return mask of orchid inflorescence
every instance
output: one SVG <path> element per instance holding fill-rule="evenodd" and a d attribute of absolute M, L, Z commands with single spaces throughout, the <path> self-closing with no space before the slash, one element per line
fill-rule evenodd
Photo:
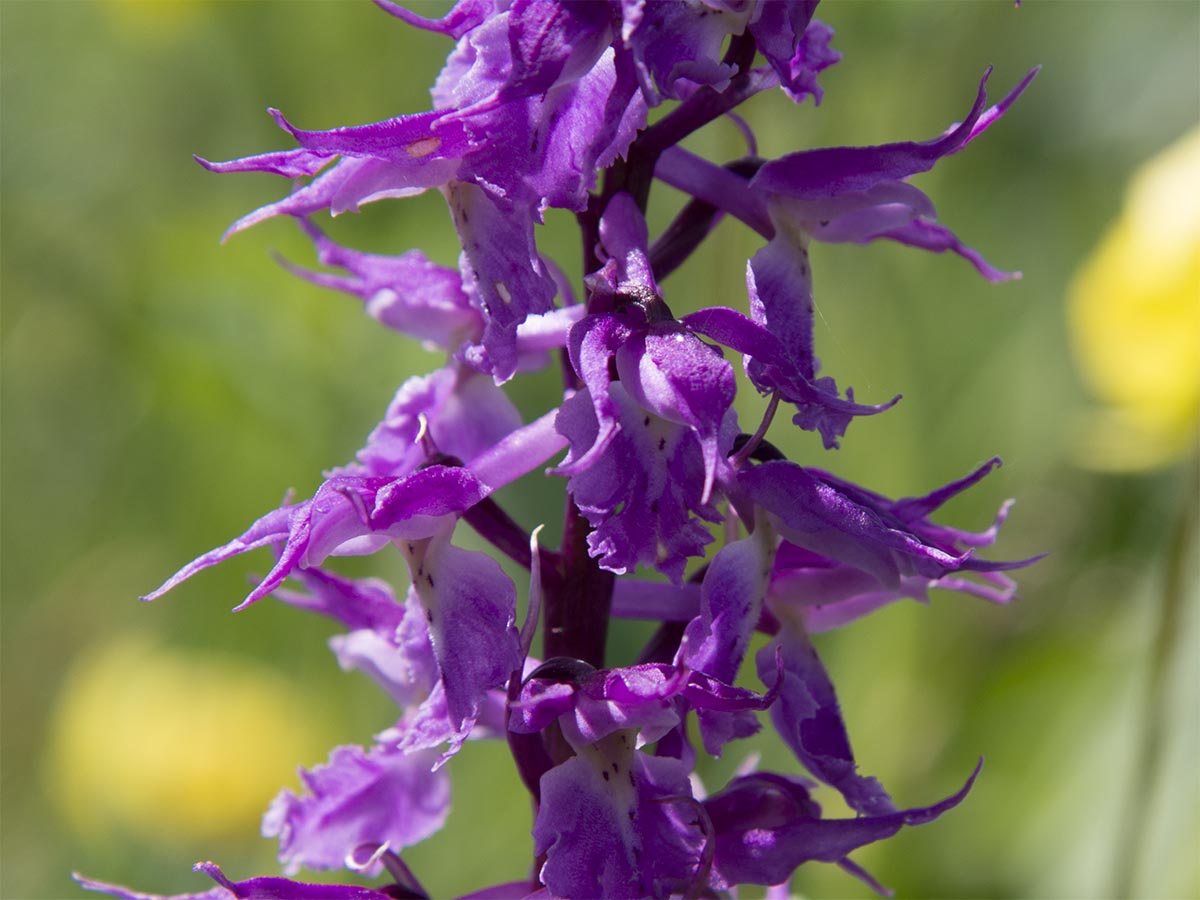
<path fill-rule="evenodd" d="M 446 351 L 443 368 L 405 381 L 353 463 L 330 470 L 314 496 L 270 511 L 234 540 L 197 558 L 146 598 L 151 600 L 204 569 L 255 548 L 273 549 L 275 565 L 238 608 L 269 596 L 344 624 L 331 646 L 343 668 L 366 672 L 402 710 L 371 747 L 343 746 L 302 777 L 304 793 L 281 792 L 264 817 L 263 833 L 278 838 L 285 871 L 343 868 L 388 882 L 378 887 L 303 883 L 276 876 L 233 882 L 212 862 L 198 865 L 217 885 L 196 897 L 429 897 L 400 851 L 440 830 L 450 808 L 449 763 L 466 739 L 505 739 L 534 808 L 530 877 L 485 888 L 471 897 L 725 897 L 740 884 L 781 885 L 806 861 L 830 862 L 884 892 L 848 853 L 941 815 L 964 799 L 979 770 L 956 792 L 929 807 L 900 808 L 876 779 L 859 774 L 832 682 L 809 638 L 905 597 L 925 601 L 934 587 L 1007 603 L 1015 588 L 1004 572 L 1029 563 L 984 561 L 975 550 L 993 542 L 1009 506 L 980 534 L 933 523 L 932 513 L 994 469 L 998 460 L 924 496 L 894 500 L 788 458 L 766 439 L 780 408 L 833 449 L 854 417 L 881 413 L 897 401 L 868 405 L 817 371 L 810 245 L 888 240 L 964 257 L 989 281 L 1008 279 L 938 221 L 930 198 L 906 180 L 963 149 L 1004 115 L 1035 73 L 994 106 L 986 106 L 986 72 L 965 118 L 931 141 L 805 150 L 763 160 L 736 108 L 755 94 L 779 88 L 796 103 L 823 98 L 817 75 L 838 61 L 830 27 L 813 18 L 816 0 L 587 1 L 461 0 L 438 21 L 378 0 L 397 19 L 456 41 L 424 112 L 328 131 L 303 131 L 272 111 L 297 148 L 203 166 L 217 172 L 269 172 L 294 180 L 289 195 L 236 221 L 233 233 L 275 216 L 292 216 L 312 239 L 322 272 L 288 266 L 308 281 L 356 295 L 379 323 Z M 443 193 L 462 246 L 459 270 L 437 265 L 416 249 L 392 258 L 335 244 L 310 219 L 432 189 Z M 746 268 L 747 306 L 710 306 L 676 317 L 661 286 L 728 214 L 762 237 Z M 763 711 L 810 777 L 743 768 L 710 794 L 694 775 L 699 743 L 709 756 L 758 731 Z M 566 480 L 562 546 L 549 550 L 495 498 L 496 491 L 549 465 L 546 475 Z M 572 211 L 582 234 L 582 296 L 537 246 L 538 228 L 551 207 Z M 503 389 L 510 380 L 556 361 L 563 371 L 562 403 L 526 424 Z M 322 567 L 329 556 L 368 554 L 398 548 L 411 574 L 402 602 L 384 581 L 346 578 Z M 715 163 L 679 146 L 683 139 L 722 117 L 733 117 L 750 145 L 743 159 Z M 615 666 L 604 651 L 611 616 L 659 623 L 640 657 Z M 460 521 L 532 574 L 527 616 L 518 624 L 516 586 L 493 556 L 455 546 Z M 688 195 L 670 226 L 652 239 L 645 209 L 656 180 Z M 762 420 L 743 432 L 734 409 L 737 355 L 752 386 L 768 400 Z M 818 781 L 838 791 L 856 818 L 825 819 L 812 795 Z M 762 692 L 735 685 L 756 631 L 769 638 L 754 658 Z M 83 886 L 127 898 L 147 895 L 81 877 Z M 543 656 L 529 655 L 540 624 Z M 721 523 L 724 546 L 707 556 Z M 649 125 L 649 109 L 672 104 Z"/>

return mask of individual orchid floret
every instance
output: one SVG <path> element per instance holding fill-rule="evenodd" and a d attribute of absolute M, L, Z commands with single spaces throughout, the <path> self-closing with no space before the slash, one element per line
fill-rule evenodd
<path fill-rule="evenodd" d="M 247 551 L 264 545 L 283 545 L 275 565 L 237 609 L 241 609 L 273 592 L 296 568 L 318 566 L 330 555 L 362 555 L 376 552 L 392 540 L 424 539 L 439 531 L 443 523 L 457 516 L 485 497 L 489 490 L 464 467 L 432 466 L 400 478 L 336 476 L 325 481 L 311 500 L 283 506 L 258 520 L 244 534 L 192 561 L 144 599 L 151 601 L 198 572 Z"/>
<path fill-rule="evenodd" d="M 333 473 L 309 500 L 280 507 L 257 520 L 243 535 L 193 560 L 143 599 L 151 601 L 199 572 L 242 553 L 265 546 L 281 547 L 274 567 L 238 608 L 242 608 L 273 592 L 296 568 L 318 566 L 330 555 L 362 555 L 374 553 L 392 541 L 428 539 L 493 492 L 528 472 L 562 449 L 565 441 L 553 430 L 553 412 L 509 434 L 465 465 L 436 464 L 396 477 Z"/>
<path fill-rule="evenodd" d="M 426 461 L 432 451 L 462 461 L 474 459 L 498 444 L 521 426 L 520 415 L 510 399 L 496 386 L 491 378 L 467 366 L 451 364 L 426 376 L 414 376 L 406 380 L 397 391 L 382 420 L 371 432 L 364 447 L 356 455 L 356 463 L 334 470 L 333 474 L 397 477 L 412 472 Z"/>
<path fill-rule="evenodd" d="M 367 751 L 353 745 L 333 749 L 328 764 L 300 772 L 304 793 L 300 796 L 287 789 L 277 796 L 263 818 L 263 835 L 280 839 L 279 859 L 288 874 L 295 874 L 302 867 L 325 870 L 342 868 L 360 845 L 387 845 L 393 852 L 420 842 L 442 828 L 450 808 L 450 781 L 445 769 L 433 771 L 436 753 L 429 751 L 407 753 L 380 744 Z M 383 865 L 375 860 L 366 872 L 376 876 Z"/>
<path fill-rule="evenodd" d="M 811 633 L 833 629 L 897 600 L 909 598 L 928 603 L 929 589 L 953 590 L 1000 604 L 1008 603 L 1015 595 L 1015 584 L 1003 571 L 1026 567 L 1041 557 L 1012 561 L 988 561 L 964 554 L 955 568 L 937 576 L 903 569 L 897 582 L 885 583 L 866 569 L 838 561 L 785 541 L 778 551 L 770 589 L 770 607 L 791 606 L 802 618 L 804 628 Z M 929 546 L 939 547 L 951 556 L 994 543 L 1012 502 L 1003 503 L 992 525 L 983 532 L 970 532 L 936 524 L 927 517 L 952 497 L 978 482 L 1001 462 L 994 457 L 967 476 L 922 497 L 893 501 L 822 472 L 819 478 L 890 528 L 907 531 Z"/>
<path fill-rule="evenodd" d="M 735 680 L 761 616 L 774 554 L 774 533 L 763 517 L 750 537 L 729 543 L 716 554 L 705 572 L 701 586 L 699 614 L 688 623 L 676 657 L 678 663 L 704 671 L 712 677 L 731 683 Z M 728 741 L 749 736 L 759 730 L 757 719 L 745 711 L 699 709 L 698 718 L 705 751 L 716 757 Z"/>
<path fill-rule="evenodd" d="M 474 723 L 487 691 L 504 686 L 512 672 L 521 668 L 520 646 L 515 623 L 515 586 L 496 561 L 484 553 L 459 549 L 450 543 L 450 528 L 426 538 L 415 538 L 398 542 L 410 569 L 413 591 L 424 610 L 444 692 L 449 722 L 464 739 Z"/>
<path fill-rule="evenodd" d="M 1038 70 L 1034 69 L 999 103 L 985 110 L 988 69 L 982 78 L 975 102 L 966 118 L 937 139 L 923 143 L 907 142 L 870 147 L 840 147 L 796 152 L 764 164 L 750 182 L 751 190 L 771 199 L 771 217 L 778 229 L 786 225 L 800 251 L 809 241 L 865 243 L 882 237 L 938 252 L 949 250 L 965 257 L 989 280 L 998 281 L 1015 276 L 997 271 L 935 221 L 936 214 L 930 199 L 904 179 L 929 170 L 941 159 L 961 151 L 1003 115 L 1031 82 Z"/>
<path fill-rule="evenodd" d="M 959 575 L 946 575 L 936 579 L 915 575 L 902 575 L 895 587 L 885 587 L 872 575 L 862 570 L 809 551 L 785 541 L 778 548 L 768 596 L 770 605 L 785 604 L 798 608 L 807 633 L 819 633 L 840 627 L 899 600 L 908 598 L 928 605 L 930 589 L 949 590 L 978 597 L 996 604 L 1007 604 L 1015 596 L 1016 582 L 999 571 L 979 572 L 976 581 Z"/>
<path fill-rule="evenodd" d="M 568 491 L 595 529 L 588 537 L 588 547 L 604 568 L 621 574 L 641 564 L 653 565 L 677 581 L 681 579 L 687 558 L 700 555 L 712 536 L 695 518 L 720 521 L 719 511 L 705 499 L 705 484 L 710 482 L 701 445 L 690 428 L 667 421 L 644 408 L 618 380 L 602 388 L 602 395 L 583 389 L 564 403 L 557 420 L 558 431 L 571 443 L 571 452 L 556 473 L 569 476 Z M 614 319 L 596 325 L 597 344 L 602 342 L 601 332 L 625 331 L 625 327 Z"/>
<path fill-rule="evenodd" d="M 448 188 L 446 194 L 463 249 L 460 258 L 464 287 L 473 304 L 483 312 L 486 324 L 479 344 L 467 351 L 466 359 L 476 367 L 493 375 L 498 383 L 506 381 L 515 373 L 518 363 L 517 337 L 519 326 L 531 316 L 552 311 L 556 287 L 537 250 L 532 217 L 509 201 L 492 197 L 475 184 L 459 183 Z"/>
<path fill-rule="evenodd" d="M 763 710 L 769 706 L 774 697 L 759 695 L 681 665 L 650 663 L 621 668 L 598 670 L 577 660 L 549 660 L 529 674 L 513 710 L 509 728 L 519 733 L 537 733 L 556 720 L 568 742 L 577 750 L 603 740 L 617 731 L 632 730 L 638 733 L 637 746 L 655 742 L 679 725 L 686 710 Z"/>
<path fill-rule="evenodd" d="M 829 46 L 834 33 L 830 27 L 811 18 L 817 4 L 812 0 L 790 0 L 783 2 L 760 0 L 750 25 L 757 47 L 773 68 L 785 93 L 795 102 L 801 102 L 810 95 L 819 106 L 824 92 L 817 81 L 818 74 L 841 59 L 841 54 Z"/>
<path fill-rule="evenodd" d="M 884 896 L 890 893 L 846 856 L 852 850 L 891 836 L 904 827 L 927 824 L 959 804 L 967 795 L 980 771 L 982 760 L 961 790 L 930 807 L 899 810 L 847 820 L 822 820 L 820 807 L 811 798 L 808 785 L 803 780 L 765 773 L 743 776 L 702 803 L 714 833 L 713 885 L 721 889 L 741 884 L 777 885 L 787 881 L 798 866 L 809 861 L 833 862 Z"/>
<path fill-rule="evenodd" d="M 701 0 L 696 3 L 668 3 L 624 4 L 623 40 L 637 60 L 643 91 L 651 105 L 657 105 L 664 98 L 681 99 L 698 86 L 706 86 L 721 92 L 739 69 L 722 58 L 722 47 L 730 35 L 741 35 L 745 30 L 755 5 L 747 0 L 730 3 Z"/>
<path fill-rule="evenodd" d="M 664 897 L 683 892 L 694 880 L 704 844 L 686 767 L 678 760 L 653 756 L 634 750 L 631 732 L 619 731 L 549 770 L 540 781 L 541 802 L 533 830 L 534 853 L 545 861 L 537 875 L 552 896 L 623 898 Z"/>
<path fill-rule="evenodd" d="M 537 732 L 556 722 L 575 754 L 541 775 L 539 812 L 534 827 L 535 852 L 547 860 L 538 876 L 555 897 L 629 897 L 662 896 L 677 892 L 694 878 L 701 858 L 701 837 L 686 765 L 677 759 L 651 756 L 635 748 L 657 740 L 679 725 L 687 708 L 762 709 L 772 701 L 683 668 L 654 664 L 598 671 L 577 661 L 554 660 L 529 674 L 509 727 L 518 732 Z"/>
<path fill-rule="evenodd" d="M 369 315 L 387 327 L 409 335 L 425 343 L 453 351 L 465 342 L 479 340 L 484 325 L 480 311 L 472 306 L 462 286 L 460 272 L 433 263 L 419 250 L 411 250 L 399 256 L 385 256 L 360 252 L 338 245 L 305 219 L 299 219 L 316 248 L 318 261 L 323 265 L 343 269 L 346 275 L 312 271 L 284 262 L 289 271 L 318 286 L 339 290 L 360 297 Z"/>
<path fill-rule="evenodd" d="M 753 321 L 779 339 L 777 346 L 729 319 L 716 323 L 724 335 L 707 334 L 746 353 L 747 373 L 763 393 L 778 391 L 782 399 L 797 404 L 796 425 L 820 432 L 826 447 L 835 447 L 853 416 L 879 412 L 891 405 L 867 406 L 856 404 L 851 391 L 843 401 L 832 378 L 817 378 L 818 364 L 813 341 L 814 307 L 810 246 L 813 241 L 865 243 L 882 237 L 937 252 L 951 250 L 969 260 L 987 278 L 996 281 L 1012 277 L 995 269 L 936 221 L 936 211 L 928 197 L 904 179 L 933 168 L 937 161 L 966 147 L 1005 113 L 1036 74 L 1036 68 L 1001 102 L 985 110 L 987 70 L 968 118 L 937 139 L 926 143 L 908 142 L 871 147 L 847 147 L 802 151 L 762 164 L 748 182 L 677 147 L 664 153 L 655 174 L 667 182 L 737 216 L 769 240 L 747 265 L 747 284 Z"/>
<path fill-rule="evenodd" d="M 280 588 L 272 596 L 291 605 L 338 619 L 351 629 L 348 634 L 332 636 L 329 643 L 343 670 L 360 670 L 374 681 L 404 710 L 398 723 L 377 737 L 380 743 L 408 753 L 449 744 L 434 766 L 439 767 L 456 753 L 466 739 L 474 735 L 476 718 L 483 716 L 503 720 L 494 710 L 493 688 L 481 688 L 452 658 L 448 664 L 457 709 L 452 711 L 431 633 L 431 617 L 417 592 L 411 588 L 403 606 L 397 603 L 390 588 L 380 581 L 372 579 L 349 580 L 317 568 L 293 571 L 292 577 L 309 589 L 305 593 Z M 491 639 L 506 645 L 511 637 L 506 608 L 490 621 L 484 616 L 483 626 L 491 625 Z M 472 637 L 478 643 L 490 632 L 483 630 Z M 502 659 L 511 657 L 511 646 L 497 654 Z M 485 671 L 483 680 L 489 684 L 497 681 Z M 490 729 L 493 736 L 503 731 L 492 723 Z M 504 596 L 506 586 L 501 582 L 497 596 Z M 489 596 L 482 605 L 486 607 L 493 600 Z"/>
<path fill-rule="evenodd" d="M 958 571 L 992 571 L 1021 567 L 1029 562 L 994 562 L 976 559 L 970 549 L 962 550 L 946 536 L 965 534 L 930 523 L 912 512 L 925 507 L 908 500 L 895 504 L 813 469 L 808 469 L 784 460 L 775 460 L 739 470 L 738 483 L 770 514 L 773 525 L 785 539 L 798 546 L 868 572 L 884 586 L 898 586 L 900 576 L 914 574 L 933 579 Z M 896 513 L 897 509 L 910 511 L 908 515 Z"/>
<path fill-rule="evenodd" d="M 800 428 L 820 432 L 825 448 L 836 448 L 850 421 L 857 416 L 877 414 L 893 407 L 900 397 L 878 405 L 856 404 L 851 389 L 843 399 L 833 377 L 817 377 L 818 362 L 814 353 L 812 330 L 812 298 L 807 254 L 796 256 L 788 247 L 773 240 L 749 263 L 746 275 L 754 320 L 730 308 L 714 307 L 685 316 L 682 322 L 689 328 L 743 354 L 745 368 L 753 383 L 764 393 L 773 393 L 798 407 L 792 421 Z M 772 308 L 776 311 L 773 329 L 766 326 Z"/>
<path fill-rule="evenodd" d="M 779 698 L 771 709 L 771 719 L 781 737 L 813 776 L 837 789 L 851 808 L 864 815 L 880 815 L 895 812 L 895 806 L 887 792 L 876 779 L 860 775 L 833 685 L 822 663 L 803 630 L 784 622 L 777 637 L 758 652 L 756 659 L 760 679 L 779 693 Z"/>
<path fill-rule="evenodd" d="M 591 550 L 611 572 L 626 572 L 638 564 L 653 565 L 679 582 L 687 557 L 700 555 L 711 536 L 693 517 L 720 520 L 711 502 L 714 485 L 736 434 L 736 416 L 731 407 L 736 387 L 732 368 L 716 350 L 673 319 L 659 295 L 647 257 L 645 220 L 627 193 L 612 199 L 599 229 L 608 262 L 589 282 L 596 312 L 573 327 L 570 336 L 571 363 L 586 388 L 564 402 L 556 427 L 570 441 L 571 453 L 556 472 L 569 476 L 568 490 L 596 530 L 588 537 Z"/>

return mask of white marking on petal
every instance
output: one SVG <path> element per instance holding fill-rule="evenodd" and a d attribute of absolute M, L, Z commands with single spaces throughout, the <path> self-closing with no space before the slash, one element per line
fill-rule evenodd
<path fill-rule="evenodd" d="M 414 159 L 419 159 L 429 155 L 438 149 L 442 142 L 440 138 L 434 137 L 428 137 L 408 144 L 405 148 L 407 154 Z"/>

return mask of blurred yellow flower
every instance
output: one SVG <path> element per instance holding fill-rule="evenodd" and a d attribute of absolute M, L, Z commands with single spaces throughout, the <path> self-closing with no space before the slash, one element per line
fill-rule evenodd
<path fill-rule="evenodd" d="M 82 656 L 68 674 L 52 716 L 48 776 L 49 786 L 66 820 L 84 837 L 99 837 L 114 829 L 152 841 L 185 841 L 247 835 L 256 833 L 260 816 L 282 785 L 293 783 L 297 766 L 323 757 L 329 741 L 309 723 L 320 719 L 278 675 L 259 665 L 232 657 L 163 648 L 144 636 L 123 636 Z"/>
<path fill-rule="evenodd" d="M 103 7 L 113 22 L 130 36 L 149 43 L 182 36 L 190 29 L 195 27 L 200 19 L 208 13 L 209 5 L 198 0 L 109 0 Z"/>
<path fill-rule="evenodd" d="M 1087 383 L 1106 407 L 1089 416 L 1079 454 L 1085 465 L 1109 469 L 1142 469 L 1171 463 L 1197 446 L 1200 423 L 1200 126 L 1146 164 L 1134 175 L 1123 211 L 1077 274 L 1069 294 L 1069 319 L 1076 357 Z"/>

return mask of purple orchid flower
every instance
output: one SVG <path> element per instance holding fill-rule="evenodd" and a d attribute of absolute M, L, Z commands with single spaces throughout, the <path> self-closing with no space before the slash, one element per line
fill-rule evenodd
<path fill-rule="evenodd" d="M 336 747 L 331 753 L 328 764 L 300 774 L 305 791 L 302 796 L 285 789 L 275 798 L 263 819 L 263 835 L 280 839 L 279 858 L 289 876 L 299 871 L 302 865 L 311 869 L 341 869 L 360 845 L 386 845 L 394 852 L 423 840 L 441 828 L 449 812 L 450 782 L 445 769 L 433 771 L 436 755 L 430 751 L 404 752 L 382 744 L 365 751 L 357 746 Z M 361 869 L 368 875 L 378 875 L 383 863 L 377 861 Z"/>
<path fill-rule="evenodd" d="M 897 402 L 868 406 L 855 403 L 852 390 L 843 401 L 833 378 L 819 377 L 813 337 L 814 310 L 810 242 L 862 243 L 885 238 L 936 252 L 951 251 L 967 259 L 991 282 L 1020 276 L 996 270 L 937 221 L 930 198 L 904 180 L 932 168 L 938 160 L 961 151 L 1002 117 L 1038 73 L 1036 67 L 999 104 L 984 110 L 989 69 L 982 78 L 975 102 L 966 119 L 933 141 L 801 151 L 763 164 L 748 182 L 676 147 L 664 154 L 655 175 L 738 216 L 769 240 L 747 265 L 747 285 L 753 321 L 779 340 L 773 341 L 730 312 L 706 311 L 695 315 L 694 327 L 746 355 L 747 374 L 762 393 L 775 392 L 799 408 L 793 422 L 803 429 L 820 431 L 826 447 L 835 447 L 853 416 L 881 412 Z"/>
<path fill-rule="evenodd" d="M 387 327 L 444 349 L 454 350 L 466 342 L 478 340 L 483 330 L 482 315 L 471 304 L 463 288 L 461 275 L 455 270 L 436 265 L 418 250 L 411 250 L 401 256 L 391 257 L 359 252 L 336 244 L 306 219 L 300 218 L 301 225 L 313 241 L 321 265 L 342 268 L 348 274 L 340 275 L 312 271 L 284 262 L 289 271 L 314 284 L 356 295 L 363 301 L 366 313 Z"/>
<path fill-rule="evenodd" d="M 796 103 L 823 100 L 820 73 L 840 59 L 812 0 L 607 0 L 460 0 L 440 19 L 425 18 L 389 0 L 375 2 L 398 20 L 455 41 L 424 110 L 360 126 L 305 130 L 271 111 L 296 148 L 204 166 L 219 172 L 262 171 L 295 180 L 290 195 L 238 219 L 230 234 L 277 215 L 297 217 L 325 271 L 284 265 L 306 281 L 352 294 L 378 322 L 447 354 L 442 369 L 405 380 L 354 461 L 328 471 L 313 496 L 266 513 L 238 537 L 188 563 L 147 600 L 221 561 L 267 547 L 276 561 L 238 609 L 267 595 L 345 626 L 329 643 L 343 669 L 363 671 L 397 703 L 397 718 L 368 746 L 335 747 L 327 763 L 302 772 L 303 792 L 281 792 L 262 821 L 288 874 L 305 867 L 390 875 L 387 886 L 315 885 L 269 876 L 235 883 L 209 862 L 198 866 L 217 886 L 183 898 L 429 898 L 399 852 L 438 831 L 447 816 L 451 776 L 465 740 L 504 738 L 534 805 L 531 878 L 476 890 L 470 898 L 731 896 L 740 884 L 783 885 L 803 862 L 828 862 L 884 892 L 848 853 L 940 816 L 961 802 L 975 780 L 935 805 L 901 810 L 877 781 L 860 773 L 833 682 L 809 637 L 907 596 L 924 602 L 935 587 L 1006 603 L 1016 588 L 1006 572 L 1034 561 L 984 561 L 975 552 L 993 542 L 1009 506 L 980 534 L 933 523 L 938 507 L 979 481 L 998 461 L 925 496 L 894 500 L 783 457 L 767 439 L 779 401 L 795 406 L 792 423 L 836 447 L 854 416 L 879 414 L 898 400 L 866 405 L 821 372 L 813 326 L 812 243 L 894 241 L 964 257 L 992 282 L 1007 278 L 938 221 L 932 201 L 907 180 L 966 147 L 1008 111 L 1037 70 L 998 104 L 986 108 L 985 75 L 966 119 L 932 141 L 804 150 L 763 161 L 739 104 L 777 86 Z M 444 195 L 462 249 L 457 270 L 436 265 L 416 249 L 392 257 L 340 247 L 308 219 L 435 189 Z M 707 305 L 676 319 L 662 284 L 727 214 L 743 221 L 765 240 L 747 264 L 747 309 Z M 697 778 L 691 715 L 708 756 L 759 730 L 763 712 L 809 774 L 840 793 L 859 818 L 823 820 L 810 782 L 794 774 L 746 771 L 708 798 Z M 566 478 L 562 545 L 549 549 L 506 506 L 524 478 L 544 467 Z M 561 404 L 525 425 L 505 383 L 557 358 L 562 372 Z M 573 214 L 582 234 L 581 292 L 538 243 L 550 208 Z M 724 116 L 742 131 L 751 156 L 723 165 L 681 149 L 680 141 Z M 403 593 L 376 579 L 350 579 L 324 567 L 337 556 L 373 554 L 393 547 L 409 569 Z M 606 630 L 612 615 L 651 621 L 657 627 L 637 660 L 606 660 Z M 754 434 L 741 434 L 734 409 L 738 378 L 722 347 L 740 355 L 750 385 L 772 398 Z M 530 576 L 528 616 L 518 632 L 515 583 L 494 555 L 455 545 L 460 522 Z M 656 178 L 688 195 L 673 223 L 653 239 L 646 215 Z M 761 692 L 737 684 L 757 631 L 768 636 L 755 658 Z M 156 898 L 80 877 L 81 886 L 132 900 Z M 530 656 L 540 622 L 546 663 Z M 638 578 L 652 567 L 666 580 Z"/>
<path fill-rule="evenodd" d="M 963 801 L 982 768 L 982 760 L 961 790 L 932 806 L 864 816 L 848 820 L 821 820 L 819 806 L 810 798 L 810 784 L 798 779 L 764 773 L 741 777 L 703 803 L 714 837 L 713 869 L 715 885 L 723 888 L 746 883 L 769 885 L 784 883 L 797 866 L 812 859 L 836 864 L 884 896 L 891 894 L 846 856 L 852 850 L 895 834 L 903 827 L 929 823 Z"/>
<path fill-rule="evenodd" d="M 815 104 L 820 104 L 824 93 L 817 80 L 818 74 L 841 59 L 841 54 L 829 46 L 834 31 L 823 23 L 812 18 L 817 6 L 815 0 L 807 2 L 759 2 L 750 29 L 760 50 L 775 72 L 785 93 L 796 103 L 812 95 Z"/>
<path fill-rule="evenodd" d="M 570 362 L 586 388 L 564 403 L 556 426 L 571 443 L 571 452 L 556 473 L 569 476 L 568 489 L 595 530 L 588 540 L 591 551 L 610 571 L 625 573 L 639 564 L 653 564 L 678 583 L 688 557 L 701 555 L 711 536 L 694 518 L 719 521 L 719 515 L 711 502 L 715 483 L 736 435 L 736 416 L 731 407 L 735 389 L 733 369 L 716 350 L 668 316 L 649 264 L 646 225 L 628 193 L 613 197 L 599 226 L 607 263 L 591 280 L 593 294 L 607 311 L 591 315 L 573 327 L 570 336 Z"/>
<path fill-rule="evenodd" d="M 509 727 L 519 733 L 539 733 L 556 724 L 575 754 L 542 774 L 540 811 L 534 826 L 535 852 L 547 860 L 538 876 L 554 896 L 663 897 L 694 880 L 701 854 L 701 838 L 685 762 L 638 751 L 681 725 L 686 709 L 744 710 L 765 708 L 774 698 L 760 696 L 682 667 L 654 664 L 599 671 L 573 661 L 549 661 L 529 676 L 514 708 Z"/>

